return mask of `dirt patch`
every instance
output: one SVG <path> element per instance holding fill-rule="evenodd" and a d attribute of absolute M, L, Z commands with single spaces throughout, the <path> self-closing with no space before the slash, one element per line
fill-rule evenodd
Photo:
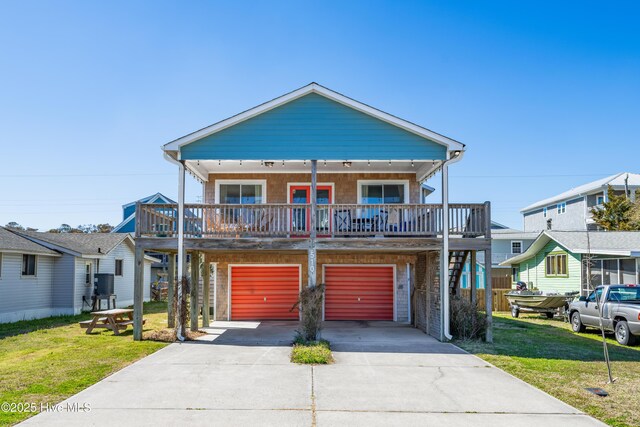
<path fill-rule="evenodd" d="M 167 328 L 163 329 L 145 332 L 143 335 L 143 339 L 146 340 L 164 342 L 169 342 L 169 343 L 177 341 L 175 330 L 171 328 Z M 186 340 L 193 341 L 202 336 L 206 335 L 206 332 L 197 330 L 199 331 L 186 331 Z"/>

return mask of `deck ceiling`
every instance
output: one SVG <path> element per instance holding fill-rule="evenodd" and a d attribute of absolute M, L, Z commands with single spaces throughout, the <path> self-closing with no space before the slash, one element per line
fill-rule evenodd
<path fill-rule="evenodd" d="M 189 160 L 184 162 L 189 170 L 203 181 L 207 181 L 209 174 L 250 173 L 258 174 L 267 173 L 311 173 L 311 161 L 295 160 L 266 160 L 262 161 L 250 160 Z M 441 162 L 437 161 L 419 161 L 415 160 L 395 161 L 369 161 L 365 160 L 355 161 L 350 161 L 350 167 L 346 167 L 343 161 L 330 161 L 318 160 L 317 172 L 321 174 L 326 173 L 415 173 L 417 181 L 423 179 L 437 170 Z M 274 162 L 272 167 L 267 166 L 268 162 Z"/>

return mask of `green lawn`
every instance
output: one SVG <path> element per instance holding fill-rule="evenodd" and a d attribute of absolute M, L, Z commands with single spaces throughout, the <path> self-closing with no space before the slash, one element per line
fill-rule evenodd
<path fill-rule="evenodd" d="M 462 348 L 477 355 L 490 363 L 612 426 L 640 426 L 640 416 L 638 398 L 640 394 L 640 347 L 623 347 L 617 344 L 611 335 L 608 339 L 613 375 L 618 380 L 613 384 L 607 384 L 607 371 L 603 359 L 602 340 L 599 331 L 589 330 L 583 334 L 573 334 L 569 324 L 557 319 L 548 320 L 537 315 L 526 315 L 514 320 L 508 313 L 495 313 L 494 318 L 494 344 L 478 342 L 455 342 Z M 586 391 L 585 387 L 602 387 L 610 394 L 607 398 L 598 397 Z"/>
<path fill-rule="evenodd" d="M 90 319 L 87 314 L 75 316 L 63 316 L 31 321 L 25 321 L 0 325 L 0 402 L 23 402 L 34 403 L 38 406 L 42 403 L 57 403 L 95 383 L 101 379 L 131 363 L 164 347 L 166 343 L 150 341 L 133 342 L 131 327 L 119 336 L 114 336 L 111 331 L 100 329 L 88 336 L 78 325 L 78 321 Z M 166 328 L 166 303 L 153 303 L 145 303 L 144 309 L 146 322 L 145 330 Z M 11 425 L 19 422 L 34 414 L 22 413 L 9 413 L 0 411 L 0 425 Z"/>

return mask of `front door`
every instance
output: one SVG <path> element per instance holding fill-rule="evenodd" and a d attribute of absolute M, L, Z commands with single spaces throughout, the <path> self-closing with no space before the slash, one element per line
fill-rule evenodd
<path fill-rule="evenodd" d="M 298 231 L 310 230 L 310 219 L 306 208 L 293 208 L 291 216 L 291 228 L 294 232 Z M 289 197 L 290 203 L 297 204 L 311 204 L 310 196 L 311 190 L 310 185 L 296 185 L 290 187 L 290 192 Z M 330 215 L 328 209 L 321 209 L 317 211 L 316 220 L 316 232 L 320 235 L 326 235 L 330 234 Z M 329 205 L 332 201 L 332 186 L 318 185 L 316 193 L 317 205 Z"/>

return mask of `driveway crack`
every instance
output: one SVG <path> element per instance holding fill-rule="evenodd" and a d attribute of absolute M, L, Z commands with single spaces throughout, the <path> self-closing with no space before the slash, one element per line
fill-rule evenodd
<path fill-rule="evenodd" d="M 314 366 L 311 366 L 311 400 L 312 422 L 312 427 L 316 427 L 317 423 L 316 418 L 316 401 L 315 394 L 314 373 Z"/>

